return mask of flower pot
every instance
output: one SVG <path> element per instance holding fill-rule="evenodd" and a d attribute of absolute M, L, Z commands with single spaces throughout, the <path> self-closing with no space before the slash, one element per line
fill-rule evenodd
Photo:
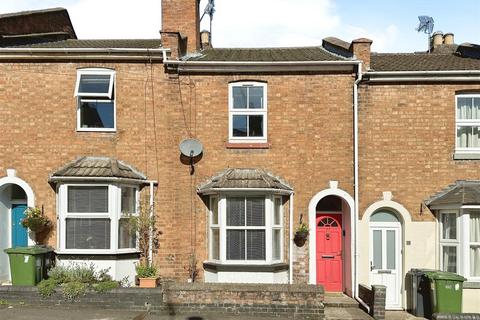
<path fill-rule="evenodd" d="M 157 278 L 139 278 L 139 287 L 142 288 L 153 288 L 157 287 Z"/>
<path fill-rule="evenodd" d="M 294 243 L 299 247 L 303 247 L 308 237 L 308 233 L 296 233 L 293 240 L 294 240 Z"/>

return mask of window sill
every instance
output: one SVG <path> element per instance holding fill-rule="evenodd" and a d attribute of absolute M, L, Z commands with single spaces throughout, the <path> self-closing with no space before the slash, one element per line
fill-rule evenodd
<path fill-rule="evenodd" d="M 227 142 L 226 141 L 225 146 L 227 149 L 268 149 L 272 146 L 268 143 L 257 143 L 239 142 Z"/>
<path fill-rule="evenodd" d="M 115 129 L 102 129 L 86 128 L 82 128 L 84 129 L 77 128 L 76 131 L 78 132 L 101 133 L 116 133 L 117 130 Z"/>
<path fill-rule="evenodd" d="M 62 251 L 55 251 L 56 255 L 61 259 L 72 260 L 80 259 L 84 260 L 88 259 L 89 260 L 118 260 L 135 259 L 139 259 L 141 253 L 137 251 L 121 252 L 113 253 L 109 252 L 105 253 L 90 253 L 86 252 L 82 253 L 74 253 Z"/>
<path fill-rule="evenodd" d="M 467 281 L 463 283 L 463 288 L 466 289 L 480 289 L 480 282 L 469 282 Z"/>
<path fill-rule="evenodd" d="M 277 263 L 262 265 L 250 265 L 244 264 L 246 265 L 240 264 L 242 265 L 236 264 L 223 264 L 216 262 L 211 262 L 207 261 L 203 263 L 203 266 L 206 271 L 219 272 L 277 272 L 284 271 L 289 269 L 289 265 L 285 263 Z"/>
<path fill-rule="evenodd" d="M 480 160 L 480 153 L 454 153 L 453 158 L 455 160 Z"/>

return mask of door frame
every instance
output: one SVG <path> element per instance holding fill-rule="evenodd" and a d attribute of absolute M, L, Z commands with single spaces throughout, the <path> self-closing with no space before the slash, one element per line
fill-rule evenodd
<path fill-rule="evenodd" d="M 320 221 L 320 217 L 328 217 L 333 219 L 339 224 L 340 230 L 340 237 L 341 245 L 340 243 L 341 253 L 341 287 L 340 291 L 331 291 L 334 292 L 344 292 L 345 282 L 346 282 L 345 271 L 345 256 L 344 225 L 344 216 L 342 211 L 318 211 L 316 216 L 315 241 L 317 240 L 316 236 L 318 231 L 318 222 Z M 315 259 L 317 260 L 319 255 L 316 255 Z M 315 267 L 318 267 L 317 262 Z M 328 291 L 325 289 L 326 293 Z M 318 280 L 317 283 L 318 285 Z"/>
<path fill-rule="evenodd" d="M 397 273 L 395 281 L 396 282 L 398 298 L 395 304 L 390 306 L 384 306 L 389 310 L 403 310 L 402 306 L 403 296 L 403 245 L 402 247 L 403 239 L 403 234 L 402 225 L 400 221 L 396 222 L 369 222 L 369 262 L 373 261 L 373 230 L 394 230 L 398 233 L 395 241 L 396 253 L 395 258 Z M 372 285 L 372 271 L 369 263 L 369 284 Z M 382 254 L 383 257 L 383 251 Z"/>
<path fill-rule="evenodd" d="M 348 193 L 338 187 L 338 181 L 329 181 L 329 188 L 319 192 L 313 196 L 309 203 L 308 210 L 308 221 L 310 238 L 308 242 L 309 248 L 309 278 L 308 283 L 316 285 L 316 213 L 317 215 L 316 207 L 319 201 L 326 196 L 333 195 L 340 197 L 348 206 L 350 230 L 346 231 L 350 233 L 350 244 L 345 245 L 350 247 L 350 263 L 347 270 L 347 265 L 344 265 L 345 270 L 351 274 L 351 282 L 349 285 L 352 297 L 356 295 L 357 289 L 355 286 L 356 275 L 355 270 L 356 259 L 355 252 L 356 226 L 357 222 L 357 217 L 355 214 L 353 197 Z M 346 221 L 345 213 L 342 218 L 342 224 Z M 348 288 L 347 283 L 344 282 L 344 286 Z"/>

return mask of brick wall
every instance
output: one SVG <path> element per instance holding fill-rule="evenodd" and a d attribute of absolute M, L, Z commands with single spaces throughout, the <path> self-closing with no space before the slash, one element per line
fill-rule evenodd
<path fill-rule="evenodd" d="M 369 313 L 374 319 L 379 320 L 385 320 L 386 291 L 386 286 L 380 285 L 367 286 L 365 285 L 359 284 L 358 291 L 358 295 L 361 300 L 369 307 Z"/>
<path fill-rule="evenodd" d="M 163 278 L 185 281 L 189 276 L 185 268 L 191 252 L 195 251 L 200 262 L 206 259 L 206 207 L 204 201 L 195 192 L 196 185 L 228 167 L 263 168 L 285 179 L 295 190 L 294 227 L 298 224 L 299 214 L 308 215 L 308 203 L 316 193 L 327 188 L 330 180 L 339 180 L 339 187 L 353 195 L 352 91 L 353 75 L 318 74 L 191 76 L 182 76 L 178 79 L 170 79 L 164 74 L 162 65 L 149 65 L 130 63 L 93 63 L 0 63 L 0 120 L 4 134 L 0 135 L 0 148 L 5 151 L 0 159 L 0 175 L 5 176 L 7 167 L 16 169 L 19 177 L 29 183 L 35 193 L 37 206 L 43 206 L 48 216 L 55 222 L 55 190 L 47 182 L 48 177 L 54 170 L 80 156 L 104 156 L 115 157 L 135 166 L 150 178 L 159 182 L 155 197 L 159 228 L 162 232 L 159 251 L 155 258 Z M 268 85 L 268 140 L 271 148 L 260 150 L 251 149 L 241 150 L 226 149 L 225 144 L 228 138 L 228 82 L 241 79 L 266 81 Z M 76 132 L 76 101 L 74 95 L 77 67 L 105 67 L 116 69 L 117 133 L 94 133 Z M 189 165 L 181 162 L 178 146 L 181 140 L 191 136 L 198 138 L 204 145 L 204 154 L 196 166 L 196 174 L 191 177 Z M 47 236 L 48 243 L 56 247 L 56 229 Z M 297 260 L 299 268 L 308 268 L 308 254 L 300 255 L 305 263 Z M 288 227 L 288 201 L 286 201 L 284 226 Z M 300 276 L 309 270 L 295 270 Z M 152 69 L 154 82 L 149 81 Z M 289 249 L 286 236 L 285 251 Z M 305 248 L 308 253 L 308 241 Z"/>
<path fill-rule="evenodd" d="M 162 32 L 180 32 L 182 35 L 187 37 L 187 48 L 188 52 L 194 52 L 199 50 L 200 46 L 200 41 L 199 4 L 200 0 L 162 0 Z M 163 44 L 165 48 L 169 48 L 174 44 L 170 42 Z M 163 39 L 162 40 L 171 41 L 174 39 Z"/>
<path fill-rule="evenodd" d="M 360 162 L 360 216 L 368 206 L 381 199 L 383 191 L 392 191 L 393 200 L 400 203 L 411 213 L 413 221 L 432 220 L 432 215 L 426 207 L 421 208 L 422 201 L 457 180 L 462 179 L 480 179 L 480 173 L 478 169 L 479 161 L 452 160 L 455 147 L 455 92 L 461 90 L 480 90 L 480 85 L 462 84 L 410 84 L 384 85 L 371 84 L 361 86 L 360 95 L 360 114 L 359 118 L 360 142 L 359 152 Z"/>

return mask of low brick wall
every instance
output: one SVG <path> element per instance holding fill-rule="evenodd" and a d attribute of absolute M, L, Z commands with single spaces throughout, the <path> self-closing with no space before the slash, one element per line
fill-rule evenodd
<path fill-rule="evenodd" d="M 459 313 L 455 314 L 433 314 L 433 320 L 480 320 L 480 314 L 478 313 Z"/>
<path fill-rule="evenodd" d="M 92 291 L 87 292 L 85 296 L 79 297 L 73 301 L 66 301 L 63 296 L 61 290 L 56 290 L 56 292 L 50 296 L 45 298 L 41 297 L 36 287 L 8 286 L 2 286 L 0 289 L 0 299 L 9 303 L 39 306 L 47 306 L 60 305 L 65 308 L 72 307 L 83 307 L 140 311 L 146 310 L 146 303 L 150 303 L 152 311 L 164 311 L 163 296 L 161 288 L 151 289 L 127 288 L 118 288 L 105 293 L 99 293 Z"/>
<path fill-rule="evenodd" d="M 323 303 L 324 295 L 323 287 L 311 285 L 292 285 L 240 284 L 218 284 L 196 283 L 191 284 L 165 283 L 164 288 L 164 301 L 170 314 L 180 314 L 194 311 L 207 314 L 212 313 L 217 314 L 234 315 L 241 314 L 247 316 L 258 316 L 285 317 L 289 319 L 324 319 L 324 307 Z"/>
<path fill-rule="evenodd" d="M 374 319 L 379 320 L 385 320 L 386 287 L 381 285 L 374 285 L 371 287 L 365 285 L 359 284 L 359 297 L 362 301 L 368 305 L 369 309 L 369 313 Z"/>

